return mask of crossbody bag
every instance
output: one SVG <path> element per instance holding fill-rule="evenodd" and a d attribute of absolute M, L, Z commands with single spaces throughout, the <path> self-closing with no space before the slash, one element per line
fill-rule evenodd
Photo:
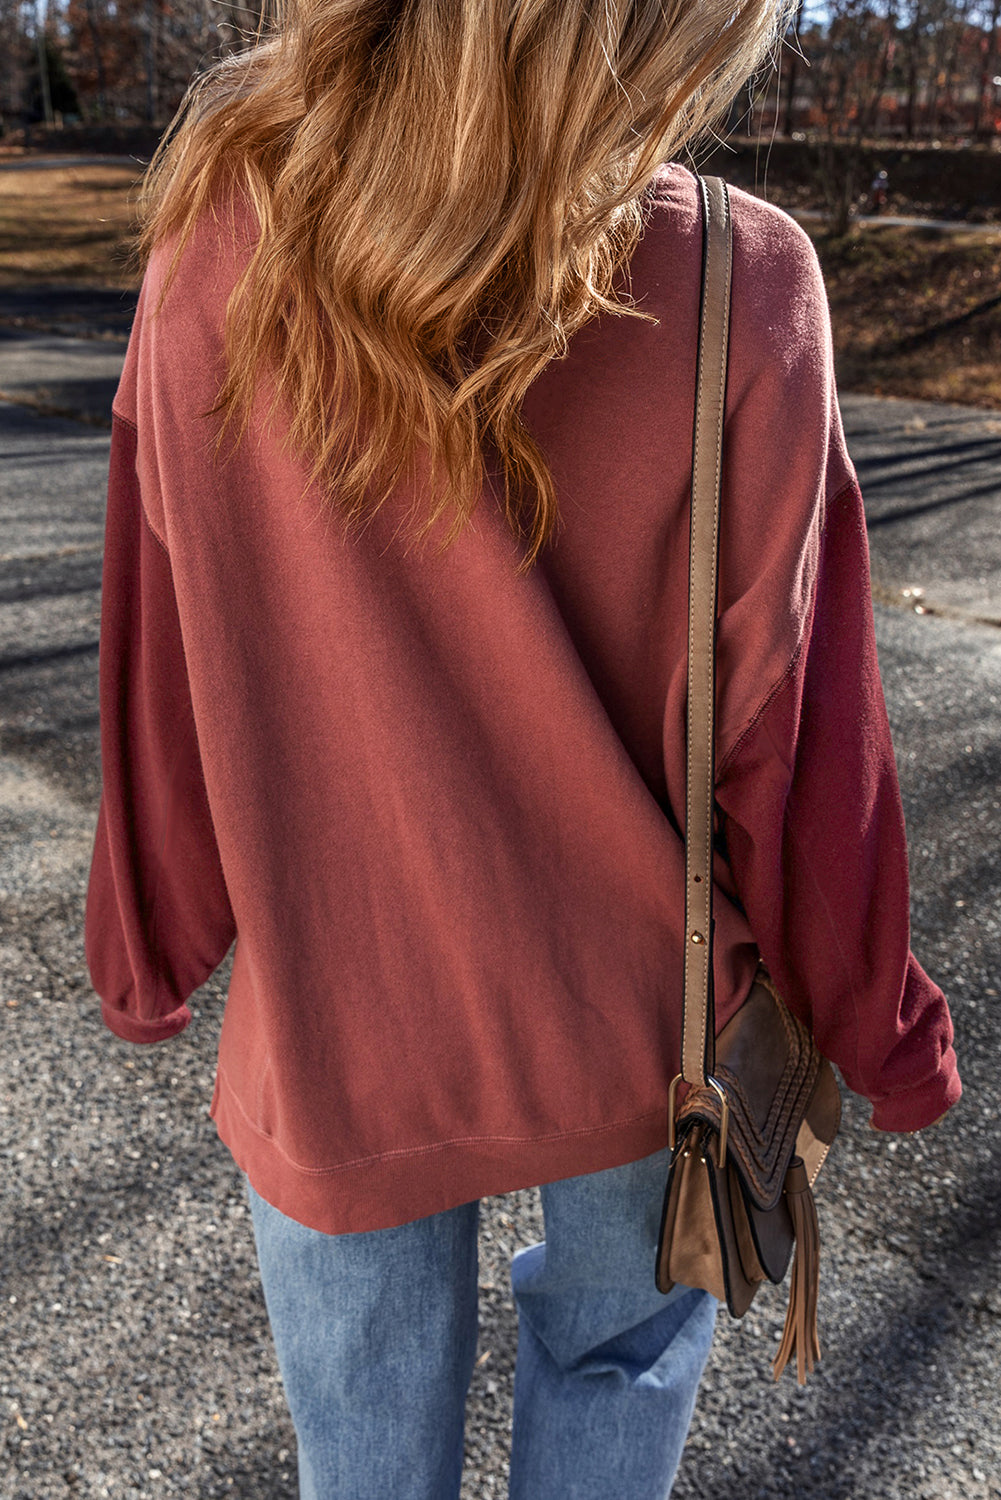
<path fill-rule="evenodd" d="M 745 1314 L 762 1282 L 781 1283 L 793 1261 L 785 1330 L 772 1368 L 776 1379 L 795 1354 L 800 1385 L 820 1355 L 817 1321 L 820 1244 L 812 1188 L 840 1125 L 841 1100 L 836 1077 L 808 1030 L 782 1001 L 764 965 L 760 962 L 748 996 L 717 1037 L 714 1024 L 712 835 L 714 802 L 715 647 L 721 483 L 732 255 L 732 227 L 727 186 L 720 178 L 698 178 L 703 218 L 703 267 L 691 493 L 685 846 L 686 860 L 684 995 L 680 1072 L 670 1084 L 668 1110 L 670 1161 L 655 1268 L 656 1286 L 665 1293 L 677 1282 L 711 1291 L 738 1318 Z M 688 1089 L 678 1106 L 679 1085 Z"/>

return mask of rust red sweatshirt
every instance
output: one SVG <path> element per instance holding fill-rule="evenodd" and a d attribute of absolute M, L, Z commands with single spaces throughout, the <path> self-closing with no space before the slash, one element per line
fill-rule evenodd
<path fill-rule="evenodd" d="M 210 1111 L 221 1137 L 260 1193 L 288 1216 L 330 1233 L 387 1227 L 482 1196 L 624 1163 L 665 1146 L 667 1085 L 678 1067 L 682 987 L 684 760 L 688 523 L 702 229 L 693 175 L 675 164 L 660 171 L 646 229 L 631 265 L 631 295 L 658 323 L 602 316 L 529 389 L 522 414 L 552 464 L 563 520 L 557 540 L 524 577 L 489 474 L 473 525 L 445 555 L 406 549 L 400 525 L 414 496 L 401 488 L 362 536 L 349 542 L 303 490 L 304 470 L 265 421 L 265 387 L 249 435 L 226 465 L 213 462 L 211 407 L 222 371 L 222 315 L 254 234 L 250 211 L 203 217 L 159 316 L 153 311 L 171 247 L 160 248 L 148 268 L 114 410 L 103 583 L 100 673 L 103 786 L 86 911 L 86 958 L 107 1026 L 129 1042 L 165 1041 L 189 1024 L 188 999 L 236 944 Z M 733 189 L 734 261 L 720 561 L 715 986 L 719 1027 L 747 993 L 759 949 L 781 992 L 886 1131 L 923 1127 L 960 1095 L 947 1001 L 911 955 L 906 836 L 876 655 L 863 507 L 837 409 L 825 284 L 809 237 L 778 209 Z"/>

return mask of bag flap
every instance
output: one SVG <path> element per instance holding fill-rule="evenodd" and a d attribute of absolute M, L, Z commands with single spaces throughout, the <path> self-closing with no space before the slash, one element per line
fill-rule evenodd
<path fill-rule="evenodd" d="M 724 1089 L 729 1103 L 728 1148 L 751 1200 L 762 1210 L 774 1209 L 781 1195 L 787 1169 L 795 1151 L 797 1136 L 824 1067 L 830 1071 L 807 1028 L 789 1010 L 779 997 L 764 967 L 760 965 L 748 997 L 717 1037 L 715 1077 Z M 722 1105 L 714 1089 L 691 1087 L 677 1114 L 678 1132 L 683 1133 L 699 1119 L 719 1129 Z"/>

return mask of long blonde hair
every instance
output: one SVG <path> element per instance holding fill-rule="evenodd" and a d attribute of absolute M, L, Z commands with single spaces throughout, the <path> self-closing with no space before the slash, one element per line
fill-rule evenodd
<path fill-rule="evenodd" d="M 797 0 L 274 0 L 252 46 L 217 62 L 194 82 L 146 172 L 140 196 L 139 265 L 166 236 L 178 234 L 165 291 L 197 218 L 220 191 L 243 190 L 253 207 L 261 233 L 225 311 L 225 378 L 210 414 L 223 414 L 216 449 L 235 422 L 242 438 L 262 368 L 273 375 L 273 403 L 285 410 L 287 446 L 306 456 L 310 480 L 350 527 L 377 510 L 424 453 L 428 477 L 421 538 L 451 509 L 442 548 L 450 545 L 474 511 L 484 483 L 484 442 L 491 439 L 503 469 L 506 521 L 529 546 L 520 570 L 529 569 L 558 522 L 556 496 L 546 459 L 518 413 L 527 387 L 585 323 L 601 312 L 658 320 L 608 294 L 643 232 L 645 194 L 659 165 L 704 139 L 789 25 Z"/>

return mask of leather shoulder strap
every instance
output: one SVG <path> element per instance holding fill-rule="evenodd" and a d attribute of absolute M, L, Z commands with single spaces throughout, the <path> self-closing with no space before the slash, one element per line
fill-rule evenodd
<path fill-rule="evenodd" d="M 698 178 L 703 214 L 703 268 L 694 431 L 690 532 L 689 614 L 686 764 L 686 876 L 684 997 L 681 1072 L 688 1083 L 704 1085 L 716 1062 L 713 990 L 712 838 L 714 771 L 715 645 L 717 597 L 719 519 L 732 259 L 732 229 L 727 186 L 719 177 Z"/>

